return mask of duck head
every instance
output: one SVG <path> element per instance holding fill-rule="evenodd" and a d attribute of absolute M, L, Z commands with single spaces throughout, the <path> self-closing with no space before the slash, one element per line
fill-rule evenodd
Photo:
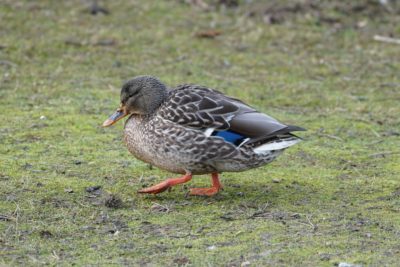
<path fill-rule="evenodd" d="M 150 76 L 138 76 L 126 82 L 122 87 L 120 96 L 121 102 L 119 107 L 101 126 L 106 127 L 111 126 L 119 120 L 131 114 L 144 115 L 151 114 L 160 106 L 167 96 L 167 88 L 161 81 L 154 77 Z"/>

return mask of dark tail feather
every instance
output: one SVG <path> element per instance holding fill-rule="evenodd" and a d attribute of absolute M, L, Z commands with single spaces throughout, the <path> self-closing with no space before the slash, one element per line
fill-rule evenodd
<path fill-rule="evenodd" d="M 307 131 L 306 129 L 298 126 L 290 125 L 288 127 L 284 129 L 284 130 L 288 132 L 297 131 Z"/>
<path fill-rule="evenodd" d="M 247 142 L 249 144 L 261 141 L 262 140 L 266 141 L 267 140 L 276 138 L 279 135 L 289 135 L 294 136 L 300 139 L 303 139 L 291 133 L 293 131 L 306 131 L 306 129 L 298 126 L 297 126 L 290 125 L 282 129 L 269 134 L 270 135 L 267 135 L 252 139 Z"/>

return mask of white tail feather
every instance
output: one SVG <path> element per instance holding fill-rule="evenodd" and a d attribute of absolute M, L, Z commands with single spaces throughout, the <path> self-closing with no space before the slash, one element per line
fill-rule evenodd
<path fill-rule="evenodd" d="M 275 142 L 267 143 L 255 148 L 254 151 L 255 153 L 260 154 L 273 150 L 279 150 L 284 149 L 291 146 L 296 144 L 302 140 L 297 138 L 295 139 L 291 139 L 283 140 L 279 142 Z"/>

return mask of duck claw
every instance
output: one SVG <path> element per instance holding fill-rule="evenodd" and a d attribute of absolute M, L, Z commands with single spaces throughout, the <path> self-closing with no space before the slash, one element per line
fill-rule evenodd
<path fill-rule="evenodd" d="M 158 184 L 147 188 L 144 188 L 140 190 L 138 190 L 138 194 L 139 193 L 156 194 L 161 193 L 167 190 L 170 186 L 167 181 L 165 181 L 163 182 Z"/>
<path fill-rule="evenodd" d="M 219 180 L 218 173 L 212 173 L 212 187 L 208 188 L 194 188 L 190 189 L 190 195 L 203 196 L 213 196 L 217 194 L 222 188 L 222 186 Z"/>
<path fill-rule="evenodd" d="M 191 181 L 192 175 L 189 173 L 188 173 L 183 176 L 178 178 L 174 178 L 168 179 L 160 183 L 147 188 L 142 189 L 137 192 L 139 193 L 156 194 L 161 193 L 165 191 L 169 188 L 175 185 L 184 183 L 189 181 L 190 179 Z"/>
<path fill-rule="evenodd" d="M 216 195 L 219 191 L 219 188 L 215 187 L 210 187 L 212 188 L 191 188 L 190 191 L 189 195 L 202 196 L 212 196 Z"/>

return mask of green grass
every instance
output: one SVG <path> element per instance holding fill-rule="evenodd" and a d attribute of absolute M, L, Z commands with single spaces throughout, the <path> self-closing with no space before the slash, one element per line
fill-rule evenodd
<path fill-rule="evenodd" d="M 247 4 L 235 9 L 202 10 L 177 1 L 109 1 L 106 6 L 112 14 L 92 16 L 86 12 L 82 1 L 5 1 L 0 5 L 0 122 L 0 266 L 57 265 L 242 266 L 331 266 L 343 262 L 373 266 L 397 266 L 400 255 L 400 176 L 400 93 L 400 46 L 373 41 L 374 34 L 400 36 L 398 18 L 389 14 L 382 19 L 361 14 L 347 20 L 341 27 L 317 23 L 305 14 L 279 24 L 265 24 L 259 16 L 245 17 Z M 143 186 L 152 184 L 174 175 L 137 161 L 127 151 L 122 141 L 122 122 L 112 128 L 103 129 L 99 126 L 118 105 L 120 85 L 127 79 L 140 74 L 152 74 L 171 86 L 189 82 L 209 86 L 241 99 L 284 122 L 305 127 L 304 142 L 288 150 L 271 165 L 242 173 L 225 173 L 222 177 L 224 191 L 214 198 L 187 197 L 188 187 L 209 185 L 209 176 L 197 176 L 191 183 L 156 196 L 142 196 L 135 192 Z M 214 39 L 196 38 L 195 33 L 214 28 L 223 33 Z M 113 195 L 122 200 L 122 207 L 111 208 L 104 204 Z M 85 188 L 98 185 L 102 187 L 96 194 L 86 192 Z M 354 26 L 359 20 L 368 22 L 362 29 Z M 112 45 L 97 45 L 103 41 L 112 41 Z"/>

